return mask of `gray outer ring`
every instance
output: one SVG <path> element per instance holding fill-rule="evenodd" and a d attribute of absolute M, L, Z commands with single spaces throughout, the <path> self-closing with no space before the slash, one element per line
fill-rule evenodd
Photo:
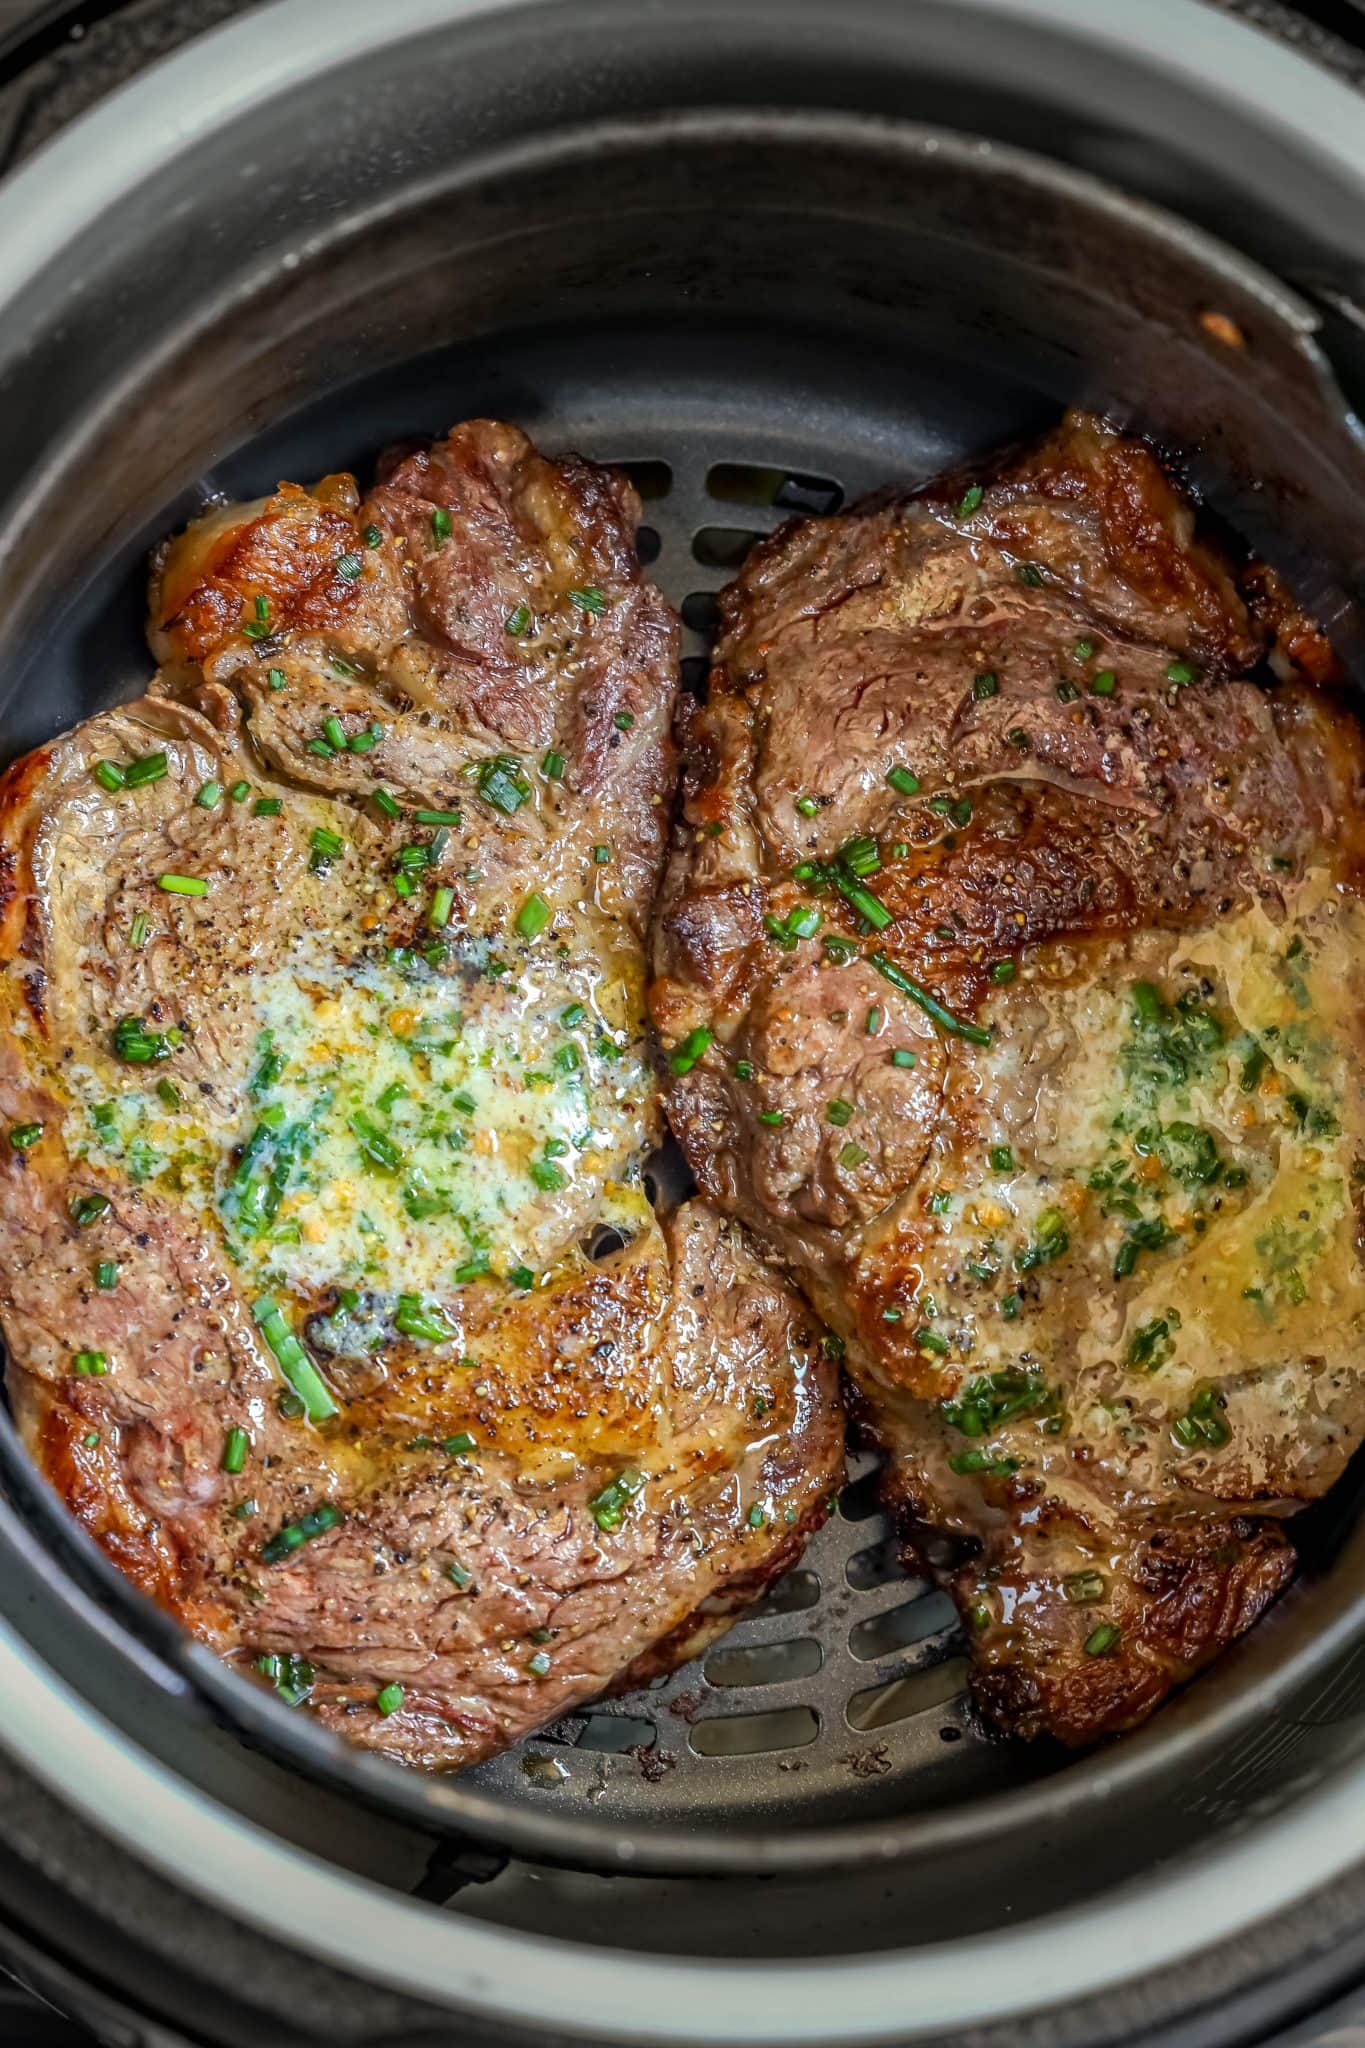
<path fill-rule="evenodd" d="M 346 1875 L 288 1848 L 171 1779 L 92 1716 L 75 1694 L 38 1668 L 18 1636 L 0 1629 L 0 1711 L 10 1748 L 62 1798 L 188 1889 L 272 1933 L 287 1926 L 301 1947 L 342 1967 L 483 2015 L 561 2031 L 638 2042 L 643 2014 L 656 2041 L 877 2042 L 922 2037 L 1052 2006 L 1060 1984 L 1073 2000 L 1140 1978 L 1289 1907 L 1356 1862 L 1365 1832 L 1365 1770 L 1354 1770 L 1241 1838 L 1233 1881 L 1210 1882 L 1216 1859 L 1168 1872 L 1145 1885 L 1141 1914 L 1112 1902 L 990 1936 L 877 1958 L 757 1965 L 608 1955 L 459 1921 Z M 185 144 L 319 69 L 313 0 L 281 0 L 268 10 L 190 46 L 101 105 L 39 153 L 0 194 L 0 310 L 62 245 Z M 1365 196 L 1365 157 L 1358 99 L 1343 85 L 1221 15 L 1193 15 L 1186 0 L 1148 0 L 1141 10 L 1084 0 L 958 0 L 980 16 L 1025 16 L 1117 50 L 1160 51 L 1168 68 L 1293 138 L 1313 137 L 1314 152 L 1339 175 L 1346 165 Z M 390 0 L 382 15 L 365 0 L 330 0 L 326 63 L 346 62 L 380 43 L 516 0 Z"/>

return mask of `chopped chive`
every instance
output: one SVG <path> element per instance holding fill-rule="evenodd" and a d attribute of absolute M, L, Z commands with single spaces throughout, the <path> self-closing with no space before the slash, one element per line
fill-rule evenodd
<path fill-rule="evenodd" d="M 549 1160 L 535 1160 L 530 1163 L 529 1174 L 535 1185 L 544 1192 L 562 1190 L 567 1184 L 567 1177 L 562 1169 Z"/>
<path fill-rule="evenodd" d="M 630 730 L 635 722 L 634 715 L 626 711 L 621 711 L 615 714 L 613 722 L 617 729 L 623 732 Z"/>
<path fill-rule="evenodd" d="M 421 1296 L 414 1294 L 400 1294 L 394 1316 L 394 1327 L 402 1334 L 420 1342 L 441 1343 L 450 1341 L 457 1333 L 437 1305 L 425 1302 Z"/>
<path fill-rule="evenodd" d="M 683 1075 L 691 1070 L 714 1042 L 714 1032 L 708 1027 L 700 1026 L 691 1030 L 671 1055 L 670 1065 L 674 1074 Z"/>
<path fill-rule="evenodd" d="M 309 1418 L 314 1422 L 326 1420 L 338 1414 L 337 1404 L 303 1345 L 291 1330 L 274 1298 L 263 1295 L 252 1306 L 252 1316 L 295 1396 L 300 1399 Z"/>
<path fill-rule="evenodd" d="M 1016 579 L 1030 587 L 1041 587 L 1044 581 L 1043 571 L 1036 563 L 1024 561 L 1017 564 L 1015 569 Z"/>
<path fill-rule="evenodd" d="M 913 1333 L 912 1341 L 921 1349 L 939 1356 L 947 1356 L 951 1349 L 950 1341 L 927 1325 L 920 1325 Z"/>
<path fill-rule="evenodd" d="M 783 1124 L 783 1112 L 779 1110 L 758 1111 L 758 1121 L 766 1126 L 775 1127 Z"/>
<path fill-rule="evenodd" d="M 875 894 L 861 882 L 849 879 L 836 873 L 835 884 L 850 906 L 876 930 L 885 930 L 893 921 L 893 915 Z"/>
<path fill-rule="evenodd" d="M 837 1127 L 846 1127 L 854 1115 L 854 1106 L 843 1098 L 833 1098 L 826 1104 L 826 1121 Z"/>
<path fill-rule="evenodd" d="M 1084 1654 L 1091 1657 L 1103 1656 L 1110 1653 L 1118 1643 L 1121 1631 L 1118 1625 L 1106 1622 L 1099 1625 L 1087 1638 L 1084 1645 Z"/>
<path fill-rule="evenodd" d="M 389 791 L 381 786 L 377 785 L 370 790 L 371 799 L 383 815 L 391 819 L 400 815 L 402 809 Z"/>
<path fill-rule="evenodd" d="M 79 1375 L 97 1377 L 106 1375 L 108 1368 L 108 1358 L 104 1352 L 96 1350 L 81 1350 L 75 1354 L 73 1362 L 75 1372 Z"/>
<path fill-rule="evenodd" d="M 546 927 L 553 915 L 550 905 L 538 893 L 533 892 L 523 903 L 515 918 L 515 929 L 521 937 L 531 941 Z"/>
<path fill-rule="evenodd" d="M 545 755 L 541 764 L 542 772 L 547 779 L 558 780 L 563 778 L 567 764 L 565 755 L 551 748 Z"/>
<path fill-rule="evenodd" d="M 356 581 L 363 574 L 363 563 L 360 556 L 354 553 L 348 552 L 337 558 L 335 565 L 337 574 L 347 581 Z"/>
<path fill-rule="evenodd" d="M 795 798 L 795 809 L 804 816 L 811 817 L 817 815 L 820 809 L 820 804 L 817 798 L 807 795 L 802 795 Z"/>
<path fill-rule="evenodd" d="M 227 1431 L 220 1460 L 220 1469 L 227 1474 L 236 1475 L 243 1471 L 250 1440 L 247 1432 L 243 1427 L 235 1426 Z"/>
<path fill-rule="evenodd" d="M 995 697 L 998 693 L 999 687 L 998 678 L 994 672 L 978 672 L 973 678 L 972 693 L 974 701 L 984 701 Z"/>
<path fill-rule="evenodd" d="M 1060 678 L 1055 685 L 1055 694 L 1058 700 L 1063 703 L 1077 702 L 1080 694 L 1074 683 L 1065 678 Z"/>
<path fill-rule="evenodd" d="M 867 1011 L 865 1022 L 865 1035 L 876 1035 L 880 1030 L 884 1013 L 879 1007 L 874 1006 Z"/>
<path fill-rule="evenodd" d="M 965 491 L 956 508 L 955 517 L 960 520 L 968 518 L 979 508 L 984 496 L 984 487 L 979 484 L 974 484 Z"/>
<path fill-rule="evenodd" d="M 813 906 L 799 906 L 790 913 L 785 921 L 785 932 L 796 939 L 808 939 L 818 932 L 821 922 L 820 914 Z"/>
<path fill-rule="evenodd" d="M 454 888 L 446 886 L 434 890 L 428 912 L 428 922 L 429 928 L 438 930 L 446 927 L 449 923 L 454 901 Z"/>
<path fill-rule="evenodd" d="M 105 789 L 112 793 L 125 787 L 126 778 L 124 769 L 111 760 L 103 759 L 96 763 L 91 771 L 94 777 Z"/>
<path fill-rule="evenodd" d="M 37 1121 L 11 1126 L 8 1135 L 10 1146 L 17 1151 L 24 1151 L 29 1149 L 41 1139 L 44 1129 L 43 1123 Z"/>
<path fill-rule="evenodd" d="M 736 1060 L 734 1064 L 734 1072 L 737 1078 L 743 1081 L 752 1080 L 755 1070 L 752 1062 L 742 1058 Z"/>
<path fill-rule="evenodd" d="M 434 544 L 440 548 L 453 532 L 453 521 L 450 511 L 443 507 L 436 507 L 431 514 L 431 530 Z"/>
<path fill-rule="evenodd" d="M 168 1077 L 163 1077 L 157 1083 L 156 1092 L 161 1101 L 170 1109 L 177 1110 L 182 1107 L 182 1097 L 175 1083 Z"/>
<path fill-rule="evenodd" d="M 1095 674 L 1091 679 L 1089 686 L 1091 694 L 1106 697 L 1111 696 L 1115 693 L 1117 679 L 1115 670 L 1107 669 Z"/>
<path fill-rule="evenodd" d="M 345 843 L 341 836 L 324 827 L 316 827 L 310 836 L 310 868 L 317 872 L 344 853 Z"/>
<path fill-rule="evenodd" d="M 521 1263 L 509 1271 L 507 1276 L 509 1283 L 523 1290 L 528 1290 L 535 1285 L 535 1275 L 532 1269 Z"/>
<path fill-rule="evenodd" d="M 895 1048 L 890 1055 L 890 1063 L 897 1068 L 908 1069 L 917 1066 L 918 1055 L 912 1050 L 904 1048 Z"/>
<path fill-rule="evenodd" d="M 473 774 L 480 794 L 490 805 L 509 817 L 531 796 L 530 787 L 521 776 L 519 763 L 514 756 L 500 755 L 470 766 L 465 772 Z"/>
<path fill-rule="evenodd" d="M 542 1649 L 535 1652 L 527 1659 L 525 1669 L 532 1675 L 538 1678 L 542 1678 L 548 1675 L 551 1669 L 551 1659 L 548 1653 Z"/>
<path fill-rule="evenodd" d="M 89 1450 L 98 1447 L 101 1440 L 99 1432 L 93 1430 L 84 1434 L 82 1438 L 83 1446 Z"/>
<path fill-rule="evenodd" d="M 571 587 L 567 593 L 569 599 L 578 609 L 593 615 L 598 615 L 605 609 L 606 599 L 603 591 L 595 586 Z"/>
<path fill-rule="evenodd" d="M 991 1043 L 990 1030 L 959 1018 L 928 991 L 879 952 L 868 956 L 873 967 L 895 987 L 915 1001 L 942 1029 L 971 1043 L 983 1046 Z"/>
<path fill-rule="evenodd" d="M 645 1484 L 645 1475 L 633 1468 L 625 1468 L 588 1500 L 588 1509 L 600 1530 L 612 1532 L 620 1528 L 626 1509 Z"/>
<path fill-rule="evenodd" d="M 376 1695 L 375 1706 L 381 1715 L 387 1717 L 398 1711 L 402 1706 L 404 1698 L 404 1689 L 394 1682 L 382 1687 Z"/>
<path fill-rule="evenodd" d="M 269 689 L 274 692 L 282 691 L 286 686 L 286 676 L 283 670 L 273 666 L 268 672 L 267 680 Z"/>
<path fill-rule="evenodd" d="M 230 800 L 236 803 L 244 802 L 250 794 L 251 788 L 249 781 L 242 779 L 233 784 L 228 792 Z"/>
<path fill-rule="evenodd" d="M 305 750 L 314 755 L 326 759 L 333 759 L 336 751 L 325 738 L 315 736 L 307 741 Z"/>
<path fill-rule="evenodd" d="M 145 943 L 148 931 L 149 921 L 147 913 L 138 912 L 132 921 L 129 933 L 129 942 L 132 948 L 141 949 Z"/>
<path fill-rule="evenodd" d="M 505 632 L 514 637 L 520 637 L 525 635 L 532 623 L 532 613 L 528 604 L 522 603 L 517 606 L 505 621 Z"/>
<path fill-rule="evenodd" d="M 260 1554 L 266 1564 L 282 1563 L 303 1545 L 316 1539 L 339 1525 L 343 1519 L 342 1511 L 332 1502 L 324 1502 L 310 1512 L 283 1526 L 262 1547 Z"/>
<path fill-rule="evenodd" d="M 1003 959 L 992 964 L 989 974 L 990 981 L 996 985 L 1004 985 L 1014 981 L 1017 971 L 1017 963 L 1011 959 Z"/>
<path fill-rule="evenodd" d="M 101 1291 L 114 1291 L 117 1287 L 120 1269 L 117 1262 L 110 1260 L 100 1260 L 94 1268 L 94 1277 L 96 1288 Z"/>
<path fill-rule="evenodd" d="M 454 1268 L 454 1279 L 457 1285 L 466 1285 L 486 1276 L 490 1269 L 490 1258 L 486 1252 L 481 1252 Z"/>
<path fill-rule="evenodd" d="M 579 1002 L 573 1002 L 564 1008 L 560 1013 L 559 1021 L 566 1028 L 572 1028 L 583 1022 L 587 1013 L 584 1005 Z"/>
<path fill-rule="evenodd" d="M 1198 678 L 1199 671 L 1190 661 L 1182 659 L 1172 661 L 1167 667 L 1165 673 L 1166 680 L 1176 685 L 1186 685 L 1194 683 Z"/>
<path fill-rule="evenodd" d="M 347 750 L 347 735 L 339 717 L 333 713 L 327 715 L 323 722 L 323 734 L 330 746 L 337 752 Z"/>
<path fill-rule="evenodd" d="M 379 547 L 382 543 L 384 537 L 381 529 L 377 524 L 371 523 L 364 529 L 362 537 L 366 547 L 372 549 Z"/>
<path fill-rule="evenodd" d="M 919 792 L 920 786 L 920 778 L 910 769 L 899 764 L 894 766 L 888 771 L 885 779 L 890 786 L 903 795 L 912 796 Z"/>
<path fill-rule="evenodd" d="M 466 1589 L 472 1582 L 472 1574 L 457 1562 L 451 1561 L 445 1568 L 445 1576 L 460 1590 Z"/>
<path fill-rule="evenodd" d="M 409 875 L 400 871 L 391 877 L 392 886 L 395 893 L 402 898 L 411 897 L 415 892 L 415 884 Z"/>
<path fill-rule="evenodd" d="M 383 736 L 382 730 L 378 732 L 371 729 L 364 729 L 356 732 L 349 736 L 346 749 L 353 755 L 363 755 L 373 750 Z"/>
<path fill-rule="evenodd" d="M 611 849 L 609 845 L 599 844 L 592 847 L 592 859 L 594 864 L 599 865 L 609 864 L 611 857 Z"/>
<path fill-rule="evenodd" d="M 168 756 L 163 750 L 137 757 L 124 771 L 125 785 L 130 788 L 146 786 L 164 778 L 168 772 Z"/>
<path fill-rule="evenodd" d="M 991 1169 L 1002 1174 L 1012 1172 L 1014 1164 L 1012 1150 L 1007 1144 L 991 1147 L 988 1155 Z"/>
<path fill-rule="evenodd" d="M 258 798 L 253 805 L 253 815 L 259 817 L 273 816 L 280 815 L 283 809 L 283 800 L 278 798 Z"/>
<path fill-rule="evenodd" d="M 1076 640 L 1073 649 L 1073 656 L 1080 661 L 1086 661 L 1092 659 L 1097 650 L 1097 643 L 1092 638 L 1084 637 Z"/>
<path fill-rule="evenodd" d="M 167 873 L 157 877 L 157 886 L 166 892 L 183 896 L 202 897 L 208 894 L 209 887 L 208 881 L 201 877 L 190 877 Z"/>
<path fill-rule="evenodd" d="M 69 1207 L 70 1217 L 78 1229 L 85 1229 L 111 1208 L 110 1198 L 102 1194 L 93 1193 L 86 1196 L 74 1198 Z"/>
<path fill-rule="evenodd" d="M 858 1144 L 849 1140 L 842 1147 L 838 1156 L 840 1164 L 847 1169 L 853 1169 L 867 1162 L 871 1155 Z"/>

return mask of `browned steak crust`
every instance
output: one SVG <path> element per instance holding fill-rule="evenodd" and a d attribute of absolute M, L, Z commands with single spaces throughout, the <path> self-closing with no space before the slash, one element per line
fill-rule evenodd
<path fill-rule="evenodd" d="M 13 767 L 0 787 L 0 1290 L 12 1397 L 37 1459 L 74 1512 L 130 1577 L 245 1669 L 273 1656 L 283 1690 L 355 1739 L 422 1766 L 463 1764 L 706 1639 L 798 1551 L 842 1466 L 842 1414 L 811 1312 L 712 1206 L 694 1202 L 660 1223 L 640 1185 L 655 1096 L 644 1044 L 641 940 L 664 840 L 677 627 L 633 553 L 638 504 L 623 479 L 576 460 L 546 461 L 515 428 L 477 421 L 394 465 L 365 502 L 348 476 L 211 515 L 163 552 L 153 592 L 153 636 L 164 666 L 151 695 L 85 725 Z M 279 1357 L 281 1331 L 306 1345 L 336 1414 L 302 1416 Z"/>
<path fill-rule="evenodd" d="M 1134 1722 L 1255 1618 L 1293 1570 L 1279 1515 L 1330 1485 L 1361 1436 L 1365 1293 L 1357 1215 L 1365 1149 L 1361 1073 L 1361 733 L 1320 686 L 1334 675 L 1326 644 L 1264 571 L 1245 579 L 1256 613 L 1147 448 L 1075 414 L 1041 446 L 902 499 L 787 526 L 755 550 L 726 594 L 708 701 L 682 710 L 685 804 L 660 904 L 652 1008 L 666 1046 L 683 1048 L 667 1111 L 706 1196 L 755 1227 L 843 1338 L 865 1412 L 891 1453 L 886 1487 L 907 1521 L 951 1532 L 961 1559 L 951 1581 L 973 1635 L 978 1700 L 1005 1728 L 1081 1743 Z M 1266 647 L 1261 619 L 1273 634 L 1277 688 L 1250 678 Z"/>

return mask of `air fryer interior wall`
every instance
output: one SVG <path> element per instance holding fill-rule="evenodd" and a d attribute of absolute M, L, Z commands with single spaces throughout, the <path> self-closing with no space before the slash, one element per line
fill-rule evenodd
<path fill-rule="evenodd" d="M 1218 512 L 1281 565 L 1354 655 L 1362 643 L 1351 596 L 1365 564 L 1365 462 L 1310 305 L 1202 235 L 1040 159 L 899 119 L 944 107 L 944 76 L 974 63 L 973 86 L 950 100 L 962 125 L 1009 133 L 1069 83 L 1097 151 L 1116 63 L 1075 48 L 1065 62 L 1020 5 L 973 44 L 961 32 L 973 8 L 677 5 L 644 13 L 622 0 L 581 6 L 478 11 L 323 72 L 279 106 L 262 92 L 83 228 L 6 313 L 0 337 L 0 626 L 9 655 L 0 689 L 0 742 L 9 756 L 139 685 L 150 669 L 139 632 L 145 548 L 213 492 L 244 494 L 350 462 L 364 471 L 383 441 L 485 410 L 510 414 L 548 446 L 672 468 L 671 491 L 647 506 L 661 580 L 675 601 L 719 586 L 729 569 L 697 558 L 698 528 L 766 529 L 781 510 L 723 500 L 707 484 L 714 462 L 758 463 L 859 491 L 1036 429 L 1069 400 L 1106 407 L 1180 454 Z M 1352 1682 L 1324 1675 L 1357 1627 L 1365 1565 L 1348 1489 L 1308 1519 L 1305 1579 L 1248 1641 L 1135 1739 L 1079 1764 L 984 1747 L 946 1696 L 868 1738 L 839 1724 L 853 1605 L 827 1581 L 811 1627 L 822 1636 L 818 1739 L 801 1751 L 699 1760 L 683 1717 L 666 1724 L 667 1769 L 575 1750 L 549 1778 L 515 1758 L 454 1782 L 429 1783 L 354 1754 L 234 1680 L 145 1607 L 63 1521 L 5 1425 L 0 1437 L 18 1623 L 59 1670 L 111 1674 L 106 1709 L 142 1740 L 131 1659 L 168 1702 L 176 1771 L 220 1785 L 221 1736 L 200 1742 L 206 1708 L 290 1766 L 435 1836 L 450 1829 L 542 1860 L 461 1897 L 461 1912 L 603 1946 L 693 1954 L 811 1954 L 807 1878 L 842 1869 L 819 1894 L 820 1948 L 844 1955 L 991 1933 L 1009 1918 L 1061 1913 L 1197 1843 L 1206 1853 L 1354 1762 L 1362 1740 Z M 1257 230 L 1341 282 L 1359 225 L 1321 161 L 1277 137 L 1245 162 L 1265 201 Z M 574 1868 L 731 1873 L 733 1883 L 603 1886 Z M 1216 156 L 1235 117 L 1225 106 L 1187 127 L 1181 149 Z M 815 1566 L 843 1574 L 851 1511 Z M 943 1625 L 918 1638 L 950 1659 L 956 1643 Z M 1194 88 L 1165 81 L 1163 122 Z M 1212 311 L 1242 335 L 1232 347 L 1200 319 Z M 623 1709 L 665 1723 L 658 1699 Z"/>

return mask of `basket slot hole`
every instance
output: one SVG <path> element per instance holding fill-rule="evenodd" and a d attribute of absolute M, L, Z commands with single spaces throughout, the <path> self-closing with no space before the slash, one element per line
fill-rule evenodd
<path fill-rule="evenodd" d="M 759 1686 L 811 1678 L 820 1670 L 823 1660 L 822 1646 L 813 1638 L 799 1638 L 783 1642 L 759 1645 L 727 1644 L 712 1653 L 705 1663 L 704 1674 L 708 1682 L 716 1687 Z"/>
<path fill-rule="evenodd" d="M 693 538 L 692 551 L 695 560 L 706 566 L 728 569 L 738 569 L 754 546 L 764 535 L 752 529 L 715 526 L 704 526 L 697 531 Z"/>
<path fill-rule="evenodd" d="M 696 1723 L 690 1731 L 689 1744 L 696 1755 L 718 1757 L 738 1757 L 805 1747 L 817 1739 L 820 1725 L 818 1715 L 809 1707 L 796 1707 L 753 1714 L 711 1717 Z"/>
<path fill-rule="evenodd" d="M 843 502 L 843 491 L 838 483 L 826 477 L 767 466 L 726 463 L 712 465 L 707 476 L 707 489 L 710 496 L 721 501 L 771 506 L 793 511 L 820 514 L 835 512 Z"/>
<path fill-rule="evenodd" d="M 593 1713 L 586 1716 L 575 1745 L 579 1750 L 610 1754 L 621 1754 L 633 1749 L 651 1748 L 657 1743 L 657 1729 L 653 1722 L 643 1718 L 620 1714 Z"/>
<path fill-rule="evenodd" d="M 815 1607 L 820 1599 L 820 1580 L 815 1572 L 802 1569 L 787 1574 L 772 1587 L 763 1598 L 747 1611 L 750 1618 L 805 1612 Z"/>
<path fill-rule="evenodd" d="M 845 1715 L 849 1726 L 859 1732 L 872 1732 L 931 1709 L 939 1709 L 960 1695 L 965 1688 L 969 1667 L 966 1659 L 956 1658 L 941 1662 L 926 1669 L 855 1693 L 848 1702 Z"/>
<path fill-rule="evenodd" d="M 847 1562 L 846 1575 L 849 1586 L 856 1591 L 863 1592 L 873 1590 L 895 1581 L 905 1581 L 911 1578 L 901 1562 L 898 1543 L 893 1537 L 883 1542 L 854 1554 Z"/>
<path fill-rule="evenodd" d="M 622 473 L 630 480 L 641 500 L 648 502 L 666 497 L 672 488 L 673 470 L 667 462 L 655 459 L 615 461 L 606 465 Z"/>
<path fill-rule="evenodd" d="M 705 699 L 710 669 L 710 660 L 707 655 L 685 657 L 680 664 L 680 676 L 683 689 L 699 699 Z"/>
<path fill-rule="evenodd" d="M 711 591 L 696 591 L 684 597 L 681 607 L 681 616 L 684 624 L 693 630 L 710 638 L 718 631 L 720 620 L 718 595 Z"/>
<path fill-rule="evenodd" d="M 874 1470 L 845 1486 L 839 1497 L 839 1512 L 845 1520 L 853 1522 L 868 1520 L 880 1511 L 879 1472 Z"/>
<path fill-rule="evenodd" d="M 957 1624 L 956 1610 L 948 1596 L 941 1592 L 930 1592 L 913 1598 L 887 1611 L 855 1624 L 849 1634 L 849 1648 L 854 1657 L 864 1662 L 886 1658 L 910 1646 L 955 1631 Z"/>
<path fill-rule="evenodd" d="M 641 566 L 649 566 L 658 559 L 662 549 L 662 537 L 657 529 L 648 525 L 642 525 L 636 532 L 636 553 Z"/>

